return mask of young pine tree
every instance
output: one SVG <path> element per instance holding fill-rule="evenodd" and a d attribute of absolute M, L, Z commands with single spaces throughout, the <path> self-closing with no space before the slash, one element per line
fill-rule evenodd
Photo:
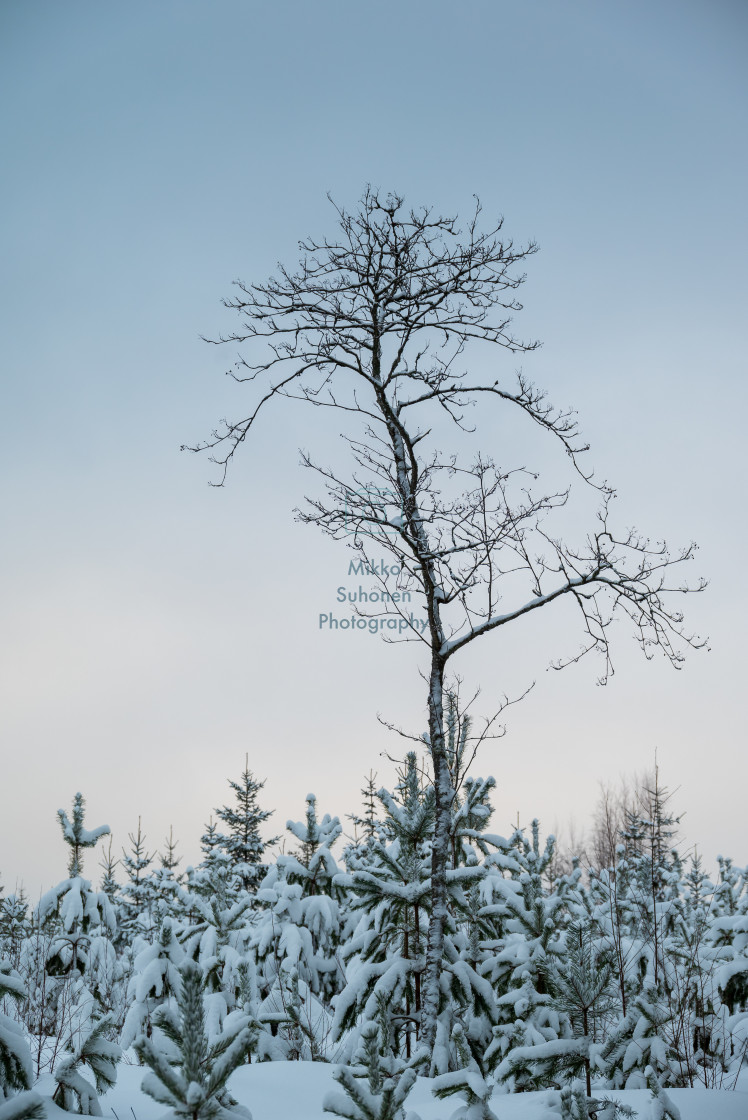
<path fill-rule="evenodd" d="M 452 1041 L 456 1051 L 461 1069 L 441 1075 L 435 1079 L 433 1089 L 434 1095 L 442 1099 L 458 1094 L 464 1098 L 465 1104 L 452 1115 L 451 1120 L 497 1120 L 496 1114 L 490 1109 L 489 1101 L 495 1086 L 483 1076 L 483 1072 L 473 1056 L 463 1028 L 458 1022 L 452 1030 Z"/>
<path fill-rule="evenodd" d="M 45 1113 L 43 1102 L 36 1093 L 29 1091 L 32 1075 L 32 1059 L 23 1029 L 9 1016 L 0 1011 L 0 1120 L 43 1120 Z M 20 977 L 7 961 L 0 961 L 0 1004 L 4 1004 L 7 998 L 19 1002 L 24 999 L 26 993 Z"/>
<path fill-rule="evenodd" d="M 333 1076 L 346 1095 L 333 1092 L 326 1094 L 323 1103 L 323 1110 L 348 1120 L 405 1120 L 404 1104 L 416 1080 L 416 1070 L 412 1066 L 404 1067 L 402 1063 L 394 1059 L 389 1043 L 389 1031 L 385 1022 L 380 1019 L 379 1027 L 375 1021 L 367 1021 L 362 1028 L 360 1046 L 356 1058 L 358 1068 L 338 1067 Z M 406 1120 L 420 1120 L 416 1113 L 410 1112 Z"/>
<path fill-rule="evenodd" d="M 210 1042 L 206 1030 L 204 1004 L 204 981 L 201 967 L 195 961 L 185 960 L 180 969 L 181 988 L 178 1000 L 178 1013 L 164 1007 L 157 1015 L 157 1025 L 165 1038 L 140 1036 L 134 1046 L 141 1060 L 151 1071 L 144 1079 L 142 1088 L 158 1102 L 171 1107 L 176 1115 L 184 1120 L 212 1120 L 223 1112 L 236 1106 L 226 1087 L 229 1076 L 246 1058 L 251 1042 L 251 1034 L 246 1016 L 236 1013 L 216 1041 Z M 248 1112 L 241 1110 L 246 1120 Z"/>
<path fill-rule="evenodd" d="M 85 801 L 78 792 L 74 797 L 72 821 L 61 808 L 58 813 L 64 840 L 69 845 L 68 877 L 42 896 L 36 910 L 38 922 L 57 933 L 47 961 L 47 970 L 57 975 L 68 975 L 85 971 L 91 937 L 95 931 L 113 934 L 116 930 L 116 917 L 105 892 L 94 892 L 90 881 L 82 878 L 83 849 L 93 848 L 100 837 L 109 834 L 109 827 L 105 825 L 92 830 L 86 830 L 83 825 Z"/>
<path fill-rule="evenodd" d="M 10 1016 L 0 1011 L 0 1101 L 7 1099 L 15 1093 L 30 1089 L 32 1070 L 31 1056 L 23 1030 Z M 5 1004 L 7 998 L 19 1003 L 26 997 L 26 991 L 20 976 L 6 959 L 0 962 L 0 1003 Z"/>
<path fill-rule="evenodd" d="M 97 1020 L 92 1017 L 90 1005 L 79 1003 L 74 1014 L 75 1022 L 72 1028 L 63 1054 L 54 1071 L 54 1076 L 57 1086 L 53 1096 L 53 1102 L 67 1111 L 86 1115 L 101 1116 L 102 1112 L 98 1097 L 98 1093 L 104 1093 L 116 1083 L 117 1067 L 122 1055 L 119 1045 L 106 1038 L 113 1028 L 113 1022 L 108 1016 Z M 93 1073 L 94 1085 L 81 1073 L 81 1067 L 85 1067 Z"/>
<path fill-rule="evenodd" d="M 68 874 L 71 879 L 82 876 L 82 858 L 83 850 L 94 847 L 99 838 L 110 833 L 108 825 L 101 826 L 93 830 L 86 830 L 83 826 L 85 807 L 83 795 L 79 792 L 74 795 L 72 817 L 71 821 L 64 810 L 58 809 L 58 816 L 63 833 L 63 837 L 70 848 Z"/>

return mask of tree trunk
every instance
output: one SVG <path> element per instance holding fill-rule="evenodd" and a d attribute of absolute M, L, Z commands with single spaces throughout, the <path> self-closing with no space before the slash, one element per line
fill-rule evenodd
<path fill-rule="evenodd" d="M 434 1046 L 438 1016 L 444 939 L 444 928 L 447 917 L 447 873 L 450 851 L 450 830 L 453 793 L 445 745 L 443 725 L 444 664 L 442 659 L 435 650 L 432 657 L 429 696 L 429 718 L 430 750 L 434 771 L 435 803 L 435 820 L 432 847 L 431 886 L 431 910 L 423 992 L 423 1042 L 430 1052 Z"/>
<path fill-rule="evenodd" d="M 379 332 L 380 310 L 377 305 L 371 310 L 374 333 L 372 367 L 378 405 L 387 428 L 393 454 L 397 490 L 410 536 L 414 558 L 420 567 L 428 615 L 431 652 L 428 704 L 430 751 L 434 774 L 435 798 L 435 820 L 432 850 L 431 911 L 422 998 L 422 1042 L 433 1051 L 438 1017 L 445 923 L 447 915 L 447 886 L 446 875 L 451 851 L 450 838 L 451 808 L 454 795 L 445 744 L 443 717 L 445 660 L 442 650 L 445 637 L 440 616 L 440 601 L 437 575 L 432 549 L 418 503 L 418 468 L 412 453 L 412 445 L 407 449 L 401 424 L 382 387 L 381 374 L 381 338 Z"/>
<path fill-rule="evenodd" d="M 590 1098 L 592 1094 L 591 1087 L 591 1073 L 589 1055 L 589 1050 L 585 1057 L 584 1062 L 586 1081 L 586 1089 L 587 1097 Z M 589 1028 L 588 1019 L 588 1011 L 586 1007 L 583 1010 L 583 1028 L 585 1039 L 587 1041 Z"/>

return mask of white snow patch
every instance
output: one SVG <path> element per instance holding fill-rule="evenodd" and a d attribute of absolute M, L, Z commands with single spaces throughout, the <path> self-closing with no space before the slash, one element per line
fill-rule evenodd
<path fill-rule="evenodd" d="M 254 1120 L 330 1120 L 330 1115 L 322 1112 L 322 1102 L 326 1092 L 342 1090 L 333 1079 L 334 1065 L 306 1062 L 267 1062 L 240 1067 L 230 1078 L 229 1088 L 239 1103 L 250 1110 Z M 140 1085 L 146 1070 L 142 1067 L 119 1064 L 117 1085 L 100 1099 L 104 1120 L 114 1120 L 113 1110 L 121 1120 L 159 1120 L 165 1115 L 163 1106 L 141 1092 Z M 748 1115 L 748 1092 L 695 1089 L 668 1089 L 668 1094 L 681 1112 L 682 1120 L 745 1120 Z M 548 1092 L 509 1094 L 494 1093 L 490 1104 L 501 1120 L 543 1120 L 547 1115 Z M 412 1110 L 424 1120 L 448 1120 L 459 1104 L 459 1097 L 441 1102 L 432 1096 L 430 1080 L 419 1078 L 405 1105 L 406 1114 Z M 627 1091 L 600 1091 L 597 1096 L 609 1096 L 628 1104 L 638 1111 L 638 1120 L 651 1120 L 650 1094 L 645 1090 Z M 53 1107 L 47 1111 L 49 1120 L 60 1120 L 68 1115 Z"/>

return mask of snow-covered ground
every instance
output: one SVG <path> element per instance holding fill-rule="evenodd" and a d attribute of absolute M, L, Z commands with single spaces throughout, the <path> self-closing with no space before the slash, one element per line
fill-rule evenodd
<path fill-rule="evenodd" d="M 231 1076 L 230 1089 L 239 1102 L 250 1109 L 254 1120 L 330 1120 L 330 1114 L 323 1112 L 322 1101 L 328 1091 L 339 1088 L 333 1080 L 333 1066 L 321 1063 L 273 1062 L 242 1067 Z M 144 1072 L 143 1067 L 119 1065 L 117 1085 L 101 1099 L 104 1120 L 159 1120 L 164 1116 L 165 1108 L 140 1091 L 140 1085 Z M 668 1094 L 680 1111 L 682 1120 L 748 1120 L 748 1091 L 724 1091 L 697 1089 L 671 1089 Z M 549 1120 L 547 1102 L 550 1094 L 542 1092 L 495 1096 L 490 1103 L 499 1120 Z M 423 1120 L 449 1120 L 460 1104 L 459 1098 L 441 1102 L 433 1097 L 427 1079 L 419 1079 L 406 1103 L 406 1112 L 413 1111 Z M 643 1090 L 605 1093 L 628 1104 L 638 1112 L 638 1120 L 650 1120 L 650 1094 Z M 48 1104 L 48 1120 L 69 1120 L 69 1115 Z M 38 1088 L 44 1092 L 43 1082 Z"/>

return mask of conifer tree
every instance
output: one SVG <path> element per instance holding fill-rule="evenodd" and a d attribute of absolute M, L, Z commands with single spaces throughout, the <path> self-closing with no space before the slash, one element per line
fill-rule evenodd
<path fill-rule="evenodd" d="M 107 825 L 88 831 L 83 826 L 84 800 L 76 793 L 71 821 L 61 809 L 58 814 L 64 838 L 70 849 L 68 868 L 71 875 L 42 896 L 35 912 L 36 936 L 29 939 L 28 976 L 34 976 L 34 987 L 30 994 L 30 1009 L 35 1028 L 42 1032 L 52 1030 L 65 1052 L 56 1069 L 63 1107 L 77 1108 L 81 1111 L 96 1111 L 96 1089 L 82 1079 L 77 1067 L 88 1060 L 87 1053 L 97 1062 L 102 1051 L 97 1040 L 110 1045 L 103 1035 L 110 1032 L 111 1020 L 108 1016 L 118 968 L 115 950 L 110 938 L 116 934 L 116 917 L 106 893 L 93 891 L 91 882 L 81 876 L 83 850 L 94 846 L 98 838 L 109 833 Z M 71 1084 L 63 1086 L 65 1076 Z M 39 970 L 45 973 L 40 983 Z"/>
<path fill-rule="evenodd" d="M 43 1100 L 35 1091 L 24 1091 L 0 1104 L 0 1120 L 45 1120 L 46 1110 Z"/>
<path fill-rule="evenodd" d="M 32 1069 L 30 1051 L 22 1029 L 10 1016 L 0 1011 L 0 1101 L 7 1099 L 13 1094 L 30 1088 Z M 20 976 L 7 960 L 0 960 L 0 1002 L 4 1002 L 6 998 L 20 1003 L 26 996 L 26 991 Z"/>
<path fill-rule="evenodd" d="M 576 1080 L 565 1086 L 560 1092 L 558 1102 L 559 1116 L 560 1120 L 629 1120 L 635 1120 L 639 1114 L 627 1105 L 608 1098 L 588 1098 L 583 1082 Z"/>
<path fill-rule="evenodd" d="M 485 909 L 493 915 L 499 936 L 490 945 L 495 951 L 487 956 L 481 971 L 496 990 L 499 1020 L 493 1031 L 493 1039 L 484 1057 L 489 1069 L 496 1067 L 499 1080 L 511 1080 L 514 1090 L 525 1091 L 544 1087 L 546 1082 L 533 1051 L 537 1045 L 548 1046 L 556 1055 L 562 1051 L 561 1040 L 568 1040 L 571 1050 L 578 1051 L 567 1016 L 554 1008 L 545 977 L 548 959 L 562 951 L 558 936 L 565 901 L 556 893 L 547 894 L 542 881 L 553 860 L 556 839 L 550 835 L 541 850 L 538 821 L 533 820 L 531 842 L 519 828 L 497 854 L 497 863 L 510 877 L 492 875 L 486 884 L 494 899 Z"/>
<path fill-rule="evenodd" d="M 176 854 L 176 849 L 179 843 L 173 839 L 173 826 L 170 825 L 169 834 L 165 839 L 165 847 L 160 856 L 160 864 L 163 869 L 170 872 L 175 872 L 181 861 L 181 857 Z"/>
<path fill-rule="evenodd" d="M 260 826 L 273 815 L 273 810 L 267 811 L 260 809 L 257 798 L 265 783 L 257 781 L 248 767 L 248 753 L 245 757 L 245 768 L 238 782 L 229 779 L 229 785 L 235 797 L 235 805 L 216 809 L 216 816 L 228 828 L 228 834 L 221 837 L 221 845 L 230 858 L 240 876 L 243 889 L 255 891 L 267 871 L 262 861 L 265 849 L 278 842 L 279 836 L 263 842 L 260 833 Z"/>
<path fill-rule="evenodd" d="M 611 990 L 613 977 L 613 971 L 606 954 L 601 952 L 589 927 L 580 923 L 571 925 L 566 929 L 564 953 L 551 958 L 543 973 L 555 1007 L 569 1017 L 575 1038 L 580 1043 L 578 1054 L 563 1051 L 552 1067 L 551 1077 L 559 1070 L 576 1073 L 581 1062 L 584 1070 L 587 1097 L 592 1096 L 590 1048 L 593 1041 L 595 1024 L 613 1008 L 614 1002 Z"/>
<path fill-rule="evenodd" d="M 710 913 L 709 940 L 713 953 L 721 961 L 715 977 L 721 996 L 731 1016 L 738 1016 L 748 1010 L 748 867 L 741 869 L 734 866 L 731 859 L 718 856 L 719 880 L 715 888 Z"/>
<path fill-rule="evenodd" d="M 109 1016 L 95 1020 L 84 1014 L 71 1030 L 65 1051 L 54 1072 L 57 1087 L 53 1096 L 53 1102 L 67 1111 L 96 1116 L 103 1115 L 97 1093 L 104 1093 L 116 1083 L 117 1065 L 122 1055 L 119 1045 L 106 1038 L 113 1025 Z M 86 1066 L 93 1073 L 94 1085 L 81 1073 L 81 1066 Z"/>
<path fill-rule="evenodd" d="M 434 794 L 432 786 L 421 783 L 416 752 L 408 753 L 394 795 L 381 788 L 377 795 L 386 813 L 382 840 L 374 842 L 360 859 L 351 859 L 351 875 L 338 877 L 353 893 L 352 912 L 361 914 L 355 931 L 342 951 L 344 960 L 350 961 L 350 983 L 336 1003 L 335 1029 L 338 1034 L 353 1026 L 360 1013 L 366 1022 L 375 1020 L 378 997 L 386 998 L 390 1028 L 393 1032 L 395 1048 L 411 1058 L 422 1010 L 421 987 L 430 906 L 430 843 L 434 820 Z"/>
<path fill-rule="evenodd" d="M 360 1048 L 356 1056 L 358 1068 L 338 1067 L 332 1075 L 347 1095 L 331 1092 L 325 1095 L 322 1109 L 347 1120 L 405 1120 L 404 1104 L 416 1080 L 416 1069 L 395 1060 L 389 1047 L 387 1027 L 380 1022 L 367 1021 L 362 1029 Z M 415 1113 L 409 1112 L 407 1120 L 421 1120 Z"/>
<path fill-rule="evenodd" d="M 327 1010 L 333 997 L 341 990 L 345 977 L 339 956 L 346 930 L 346 886 L 339 881 L 340 870 L 332 850 L 342 831 L 339 819 L 326 813 L 321 821 L 317 819 L 316 798 L 310 794 L 307 798 L 306 820 L 302 822 L 287 821 L 287 828 L 300 844 L 298 855 L 281 854 L 270 868 L 256 896 L 262 908 L 253 922 L 250 946 L 258 965 L 257 980 L 263 999 L 261 1013 L 287 1018 L 296 998 L 294 984 L 301 1002 L 299 1011 L 307 1037 L 305 1044 L 307 1056 L 314 1057 L 314 1043 L 309 1034 L 313 1024 L 327 1024 L 329 1017 Z M 262 1038 L 261 1043 L 265 1047 L 268 1039 Z"/>
<path fill-rule="evenodd" d="M 122 1047 L 127 1049 L 141 1033 L 151 1036 L 153 1015 L 164 1003 L 175 1006 L 177 995 L 180 989 L 179 968 L 185 958 L 185 953 L 177 938 L 172 919 L 166 916 L 161 923 L 158 935 L 153 944 L 146 944 L 135 958 L 134 969 L 128 988 L 129 1007 L 124 1022 L 121 1038 Z"/>
<path fill-rule="evenodd" d="M 203 996 L 204 988 L 202 969 L 195 961 L 186 960 L 180 968 L 181 988 L 178 1000 L 178 1012 L 163 1007 L 156 1016 L 157 1026 L 165 1037 L 166 1046 L 162 1046 L 159 1039 L 142 1036 L 134 1044 L 140 1060 L 152 1070 L 144 1079 L 142 1088 L 157 1101 L 172 1108 L 176 1116 L 188 1120 L 211 1120 L 225 1110 L 237 1107 L 226 1086 L 229 1076 L 246 1058 L 252 1040 L 246 1015 L 237 1012 L 217 1039 L 211 1042 L 206 1032 Z M 248 1111 L 240 1110 L 246 1120 Z"/>
<path fill-rule="evenodd" d="M 371 770 L 367 777 L 365 786 L 361 791 L 364 803 L 365 813 L 362 822 L 364 829 L 364 835 L 367 840 L 374 840 L 376 836 L 376 794 L 377 790 L 376 781 L 376 773 Z"/>
<path fill-rule="evenodd" d="M 83 795 L 79 792 L 74 795 L 72 821 L 63 809 L 58 809 L 58 815 L 64 838 L 70 849 L 68 872 L 71 879 L 82 876 L 82 857 L 84 849 L 93 848 L 100 837 L 110 833 L 109 827 L 105 825 L 93 830 L 86 830 L 83 826 L 85 807 Z"/>
<path fill-rule="evenodd" d="M 0 1010 L 0 1120 L 44 1120 L 46 1109 L 40 1096 L 29 1089 L 32 1076 L 32 1062 L 30 1050 L 22 1027 L 8 1015 Z M 8 999 L 19 1002 L 24 999 L 26 991 L 19 975 L 6 960 L 0 960 L 0 1004 Z"/>
<path fill-rule="evenodd" d="M 371 770 L 366 777 L 364 786 L 360 791 L 365 815 L 351 814 L 347 817 L 353 823 L 357 838 L 346 850 L 346 862 L 350 853 L 355 858 L 357 854 L 361 854 L 361 849 L 370 846 L 376 839 L 380 838 L 381 823 L 377 818 L 377 792 L 376 773 Z M 358 829 L 362 830 L 360 838 L 358 833 Z"/>
<path fill-rule="evenodd" d="M 472 1053 L 462 1025 L 456 1022 L 452 1032 L 452 1041 L 458 1056 L 461 1069 L 441 1075 L 434 1080 L 433 1093 L 441 1100 L 460 1093 L 465 1099 L 465 1104 L 452 1115 L 451 1120 L 497 1120 L 496 1114 L 490 1108 L 489 1101 L 495 1086 L 484 1077 L 484 1072 Z"/>
<path fill-rule="evenodd" d="M 626 1016 L 621 1019 L 604 1044 L 602 1051 L 609 1081 L 613 1086 L 631 1089 L 647 1088 L 650 1076 L 653 1072 L 661 1086 L 676 1084 L 680 1071 L 688 1066 L 682 1038 L 679 1031 L 674 1032 L 670 1013 L 660 989 L 649 985 L 632 1001 Z"/>
<path fill-rule="evenodd" d="M 106 895 L 113 907 L 116 906 L 120 890 L 120 886 L 115 877 L 115 870 L 119 862 L 114 858 L 112 850 L 112 841 L 110 836 L 110 841 L 108 847 L 103 855 L 99 865 L 102 869 L 104 873 L 101 880 L 101 889 Z"/>
<path fill-rule="evenodd" d="M 432 784 L 423 777 L 415 751 L 408 753 L 393 795 L 383 788 L 377 794 L 386 814 L 381 830 L 382 838 L 350 861 L 351 875 L 337 878 L 352 891 L 351 910 L 361 914 L 356 930 L 341 952 L 348 963 L 348 986 L 336 1001 L 335 1034 L 355 1025 L 356 1018 L 372 1019 L 379 999 L 385 999 L 396 1050 L 410 1060 L 420 1046 L 423 1005 L 422 981 L 430 911 L 430 852 L 434 823 L 434 793 Z M 447 1072 L 458 1059 L 451 1038 L 455 1019 L 465 1017 L 476 1039 L 495 1015 L 494 998 L 489 983 L 478 974 L 476 913 L 471 914 L 471 902 L 478 903 L 473 888 L 486 874 L 470 844 L 463 845 L 462 829 L 477 836 L 488 815 L 476 811 L 490 783 L 475 783 L 474 791 L 456 803 L 452 821 L 453 851 L 459 851 L 459 865 L 447 869 L 449 920 L 446 930 L 436 1041 L 430 1052 L 431 1072 Z M 469 804 L 476 808 L 460 820 L 459 814 Z"/>
<path fill-rule="evenodd" d="M 649 1068 L 646 1072 L 647 1085 L 651 1093 L 650 1113 L 652 1120 L 682 1120 L 680 1111 L 663 1088 L 653 1070 Z"/>
<path fill-rule="evenodd" d="M 250 936 L 249 913 L 252 901 L 248 893 L 239 889 L 228 858 L 223 852 L 217 852 L 211 866 L 199 868 L 195 878 L 195 890 L 179 892 L 185 913 L 179 938 L 189 957 L 200 962 L 204 969 L 204 982 L 210 994 L 212 1022 L 220 1025 L 227 1013 L 236 1007 L 241 987 L 241 970 Z"/>
<path fill-rule="evenodd" d="M 200 839 L 200 845 L 203 858 L 199 868 L 204 872 L 210 874 L 217 868 L 223 869 L 228 878 L 236 878 L 228 874 L 232 862 L 225 849 L 226 838 L 218 832 L 218 827 L 211 816 L 208 822 L 204 827 L 204 831 Z"/>
<path fill-rule="evenodd" d="M 0 902 L 0 958 L 7 956 L 12 962 L 17 963 L 24 940 L 30 935 L 31 925 L 28 912 L 28 903 L 21 887 L 18 893 L 10 894 Z"/>
<path fill-rule="evenodd" d="M 70 849 L 68 866 L 69 878 L 59 883 L 41 898 L 36 910 L 36 916 L 41 924 L 59 927 L 47 963 L 48 970 L 59 975 L 85 971 L 88 947 L 93 931 L 101 929 L 110 935 L 115 933 L 117 924 L 114 911 L 105 893 L 92 891 L 91 882 L 81 877 L 83 849 L 93 848 L 100 837 L 109 834 L 109 827 L 105 825 L 89 831 L 83 827 L 85 801 L 79 792 L 74 797 L 72 822 L 63 810 L 58 810 L 63 836 Z"/>
<path fill-rule="evenodd" d="M 159 928 L 164 918 L 182 913 L 183 905 L 180 895 L 180 887 L 184 878 L 184 874 L 176 872 L 182 858 L 176 854 L 177 842 L 173 837 L 173 830 L 170 825 L 169 835 L 165 839 L 165 849 L 159 856 L 159 867 L 151 867 L 144 881 L 144 887 L 149 898 L 155 927 Z"/>
<path fill-rule="evenodd" d="M 332 882 L 339 869 L 331 849 L 342 833 L 342 828 L 338 817 L 326 813 L 320 822 L 317 817 L 316 796 L 310 793 L 306 798 L 306 818 L 304 823 L 289 820 L 286 827 L 300 843 L 299 856 L 281 856 L 277 862 L 288 870 L 290 879 L 303 883 L 304 896 L 326 893 L 332 896 L 338 894 Z"/>
<path fill-rule="evenodd" d="M 127 882 L 123 885 L 120 909 L 121 917 L 120 924 L 125 938 L 131 945 L 137 935 L 151 939 L 155 934 L 157 926 L 154 914 L 154 890 L 147 873 L 156 853 L 147 853 L 146 836 L 142 831 L 141 818 L 138 817 L 137 832 L 127 834 L 131 845 L 129 851 L 123 849 L 122 864 L 127 876 Z"/>

